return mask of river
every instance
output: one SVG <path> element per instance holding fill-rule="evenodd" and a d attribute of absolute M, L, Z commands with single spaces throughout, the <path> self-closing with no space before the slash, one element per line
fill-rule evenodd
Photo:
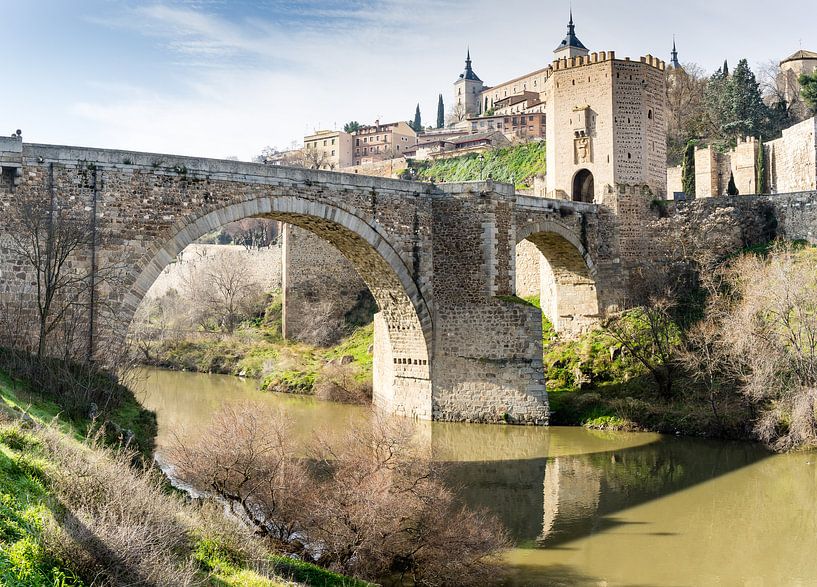
<path fill-rule="evenodd" d="M 564 427 L 543 428 L 419 422 L 419 432 L 435 460 L 448 463 L 447 479 L 467 503 L 489 509 L 505 523 L 517 546 L 507 556 L 514 585 L 647 585 L 654 586 L 733 585 L 756 586 L 817 584 L 817 453 L 774 455 L 753 444 L 665 436 L 648 433 L 611 433 Z M 306 439 L 317 430 L 340 430 L 348 423 L 362 425 L 369 414 L 365 408 L 317 401 L 311 398 L 258 392 L 253 382 L 232 377 L 145 369 L 136 388 L 140 400 L 159 415 L 158 456 L 176 434 L 190 441 L 203 432 L 220 404 L 252 401 L 261 409 L 282 408 L 295 419 L 297 432 Z"/>

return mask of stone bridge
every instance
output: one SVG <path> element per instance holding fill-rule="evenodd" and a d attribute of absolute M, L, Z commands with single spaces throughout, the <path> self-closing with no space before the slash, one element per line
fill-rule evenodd
<path fill-rule="evenodd" d="M 160 273 L 189 244 L 225 224 L 250 217 L 272 218 L 311 231 L 337 248 L 353 264 L 380 308 L 375 320 L 374 379 L 375 405 L 423 419 L 494 422 L 547 423 L 548 407 L 542 363 L 541 316 L 539 310 L 516 299 L 516 245 L 525 240 L 543 255 L 540 265 L 543 306 L 560 330 L 575 331 L 585 327 L 626 296 L 629 269 L 648 246 L 646 223 L 657 218 L 648 189 L 640 188 L 609 190 L 597 205 L 520 196 L 508 185 L 483 182 L 437 185 L 329 172 L 168 155 L 23 143 L 14 138 L 0 140 L 0 203 L 0 299 L 5 340 L 21 346 L 35 346 L 36 335 L 26 331 L 34 321 L 37 279 L 9 238 L 15 209 L 27 201 L 49 202 L 50 209 L 69 209 L 86 221 L 90 237 L 87 250 L 76 251 L 71 260 L 72 271 L 87 268 L 90 282 L 86 314 L 71 330 L 72 354 L 92 358 L 122 342 L 136 308 Z M 99 278 L 108 269 L 116 269 L 117 279 Z M 12 323 L 10 317 L 28 313 L 28 321 Z"/>
<path fill-rule="evenodd" d="M 97 283 L 93 293 L 99 308 L 91 311 L 79 330 L 84 341 L 77 349 L 114 345 L 158 274 L 190 243 L 227 223 L 249 217 L 272 218 L 309 230 L 332 244 L 348 258 L 368 286 L 379 307 L 375 328 L 375 403 L 416 417 L 449 420 L 547 422 L 548 409 L 542 369 L 541 324 L 539 310 L 515 300 L 515 247 L 520 240 L 528 239 L 552 261 L 558 306 L 571 295 L 568 289 L 575 286 L 594 299 L 591 314 L 598 314 L 595 282 L 600 274 L 595 242 L 597 227 L 594 205 L 516 196 L 511 186 L 489 182 L 437 185 L 346 174 L 166 155 L 22 143 L 15 139 L 1 139 L 0 162 L 3 168 L 1 199 L 7 221 L 14 206 L 33 197 L 74 209 L 87 220 L 93 243 L 74 260 L 75 266 L 93 262 L 97 272 L 108 266 L 122 268 L 121 279 Z M 7 241 L 0 250 L 1 292 L 5 304 L 34 304 L 36 279 Z"/>

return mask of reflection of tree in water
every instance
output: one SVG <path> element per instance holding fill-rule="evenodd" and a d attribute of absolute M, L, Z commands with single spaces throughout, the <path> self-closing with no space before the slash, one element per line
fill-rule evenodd
<path fill-rule="evenodd" d="M 553 547 L 624 523 L 614 515 L 619 512 L 712 479 L 748 465 L 769 455 L 762 448 L 748 444 L 688 439 L 667 438 L 655 443 L 607 452 L 553 458 L 491 462 L 450 463 L 446 479 L 470 506 L 483 507 L 497 515 L 505 524 L 514 540 L 521 546 L 535 544 L 540 547 Z"/>

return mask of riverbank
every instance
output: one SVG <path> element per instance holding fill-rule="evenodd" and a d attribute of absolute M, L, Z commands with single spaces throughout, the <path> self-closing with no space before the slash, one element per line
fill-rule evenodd
<path fill-rule="evenodd" d="M 326 348 L 287 340 L 280 337 L 280 325 L 257 321 L 244 323 L 232 334 L 220 334 L 194 333 L 187 336 L 140 344 L 139 360 L 143 364 L 172 370 L 233 375 L 257 380 L 260 390 L 276 392 L 315 395 L 322 399 L 354 403 L 365 403 L 371 400 L 373 337 L 373 323 L 357 328 L 335 345 Z"/>
<path fill-rule="evenodd" d="M 558 338 L 548 319 L 543 316 L 543 357 L 553 425 L 580 426 L 589 428 L 655 432 L 730 439 L 755 440 L 747 423 L 751 420 L 750 406 L 737 394 L 718 399 L 715 406 L 705 390 L 690 377 L 679 370 L 672 400 L 661 397 L 648 371 L 614 339 L 600 328 L 573 339 Z M 167 340 L 152 345 L 144 364 L 173 370 L 233 375 L 257 380 L 260 390 L 316 396 L 325 399 L 365 404 L 371 397 L 373 330 L 371 325 L 359 328 L 335 346 L 324 348 L 284 340 L 273 330 L 254 324 L 245 324 L 232 335 L 204 336 Z M 530 298 L 523 301 L 538 307 L 538 299 Z"/>
<path fill-rule="evenodd" d="M 60 417 L 66 410 L 46 395 L 0 371 L 0 584 L 9 585 L 79 587 L 98 583 L 174 585 L 203 584 L 217 586 L 331 585 L 361 587 L 366 584 L 272 552 L 238 522 L 226 518 L 220 508 L 206 502 L 193 503 L 169 488 L 164 477 L 154 468 L 138 465 L 142 460 L 136 450 L 111 447 L 102 431 L 93 434 L 90 420 Z M 123 423 L 133 422 L 129 415 L 146 412 L 141 406 L 125 404 L 119 414 Z M 127 529 L 139 527 L 135 535 Z"/>

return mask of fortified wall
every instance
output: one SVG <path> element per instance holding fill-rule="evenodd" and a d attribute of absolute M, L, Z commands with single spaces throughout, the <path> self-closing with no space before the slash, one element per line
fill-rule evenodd
<path fill-rule="evenodd" d="M 766 192 L 774 194 L 783 194 L 813 190 L 817 190 L 817 116 L 783 130 L 781 138 L 763 143 Z M 705 198 L 725 195 L 730 177 L 734 177 L 735 184 L 740 194 L 757 194 L 757 178 L 759 141 L 753 137 L 745 137 L 733 148 L 725 152 L 718 151 L 710 146 L 695 149 L 695 198 Z M 667 189 L 669 194 L 683 191 L 681 166 L 667 168 Z"/>

